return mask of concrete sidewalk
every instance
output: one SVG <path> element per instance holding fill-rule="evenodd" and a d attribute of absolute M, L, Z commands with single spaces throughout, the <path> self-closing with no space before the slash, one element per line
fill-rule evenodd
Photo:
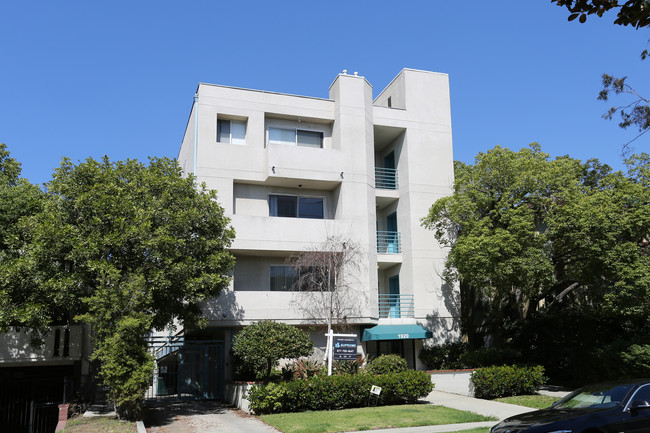
<path fill-rule="evenodd" d="M 471 412 L 486 416 L 496 417 L 500 420 L 504 419 L 508 417 L 535 410 L 531 408 L 527 407 L 488 400 L 479 399 L 465 396 L 433 390 L 424 400 L 432 404 Z"/>

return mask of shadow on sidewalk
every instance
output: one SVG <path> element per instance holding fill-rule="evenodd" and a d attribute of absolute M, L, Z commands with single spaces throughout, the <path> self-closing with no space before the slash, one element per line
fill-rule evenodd
<path fill-rule="evenodd" d="M 230 406 L 220 401 L 199 401 L 189 400 L 187 401 L 163 401 L 147 402 L 143 422 L 148 427 L 160 427 L 172 424 L 179 417 L 185 416 L 215 414 L 224 414 L 230 410 Z"/>

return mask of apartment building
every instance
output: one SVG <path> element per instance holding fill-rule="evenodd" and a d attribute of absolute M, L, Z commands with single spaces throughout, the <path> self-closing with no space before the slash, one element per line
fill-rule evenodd
<path fill-rule="evenodd" d="M 187 332 L 186 339 L 206 339 L 223 342 L 227 376 L 231 367 L 228 354 L 233 335 L 244 326 L 266 318 L 304 327 L 320 351 L 325 347 L 325 328 L 299 308 L 301 294 L 295 269 L 287 262 L 288 257 L 313 249 L 334 235 L 352 239 L 360 246 L 362 260 L 355 274 L 356 314 L 347 318 L 349 332 L 359 335 L 359 354 L 374 356 L 393 352 L 405 356 L 411 368 L 424 368 L 416 356 L 425 342 L 440 342 L 459 338 L 459 288 L 446 285 L 441 279 L 446 253 L 420 222 L 436 199 L 450 194 L 453 181 L 453 160 L 448 75 L 405 68 L 374 98 L 372 85 L 359 74 L 339 73 L 331 85 L 327 99 L 207 84 L 199 84 L 178 158 L 181 167 L 218 192 L 218 198 L 237 233 L 231 250 L 237 258 L 231 288 L 203 306 L 209 326 L 201 331 Z"/>

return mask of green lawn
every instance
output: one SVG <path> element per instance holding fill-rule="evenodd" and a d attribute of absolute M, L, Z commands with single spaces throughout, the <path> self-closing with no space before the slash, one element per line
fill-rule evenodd
<path fill-rule="evenodd" d="M 310 411 L 306 412 L 266 415 L 259 416 L 263 421 L 285 433 L 325 433 L 345 431 L 357 431 L 383 428 L 408 427 L 486 421 L 490 421 L 495 419 L 471 413 L 439 406 L 420 404 L 348 409 L 336 411 Z M 484 433 L 480 429 L 476 432 Z"/>
<path fill-rule="evenodd" d="M 65 433 L 137 433 L 136 423 L 134 422 L 120 421 L 115 418 L 106 416 L 100 416 L 98 417 L 92 417 L 88 418 L 80 417 L 68 420 L 66 427 L 63 431 Z"/>
<path fill-rule="evenodd" d="M 556 397 L 552 397 L 544 395 L 522 395 L 520 396 L 515 396 L 495 399 L 495 401 L 512 404 L 524 406 L 537 409 L 541 409 L 549 407 L 551 404 L 560 399 L 561 398 Z"/>

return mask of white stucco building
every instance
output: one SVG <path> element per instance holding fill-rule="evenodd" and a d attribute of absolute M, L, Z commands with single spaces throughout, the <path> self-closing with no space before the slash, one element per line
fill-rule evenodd
<path fill-rule="evenodd" d="M 372 357 L 387 353 L 401 353 L 413 368 L 424 368 L 416 356 L 426 338 L 432 343 L 458 338 L 460 307 L 457 287 L 446 287 L 441 278 L 446 253 L 420 222 L 436 199 L 450 194 L 453 181 L 453 160 L 448 75 L 404 68 L 376 98 L 370 83 L 362 76 L 340 73 L 331 85 L 327 99 L 205 84 L 199 84 L 178 158 L 183 169 L 218 192 L 218 198 L 237 233 L 231 250 L 237 258 L 231 288 L 203 308 L 210 325 L 195 336 L 225 341 L 226 358 L 233 333 L 245 325 L 266 318 L 306 327 L 317 347 L 325 346 L 324 329 L 315 326 L 296 305 L 299 292 L 292 290 L 295 274 L 285 259 L 317 245 L 333 234 L 353 238 L 361 247 L 363 258 L 357 281 L 360 295 L 358 315 L 347 318 L 360 341 L 359 352 Z"/>

